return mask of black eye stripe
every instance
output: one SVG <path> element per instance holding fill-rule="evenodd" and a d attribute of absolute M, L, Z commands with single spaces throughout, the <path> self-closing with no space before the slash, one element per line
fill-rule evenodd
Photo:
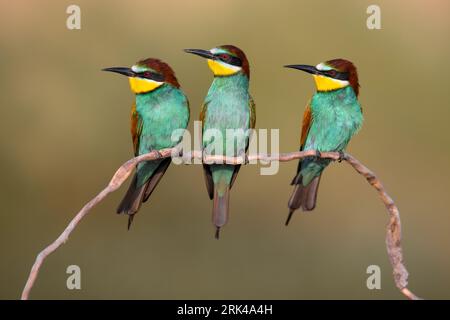
<path fill-rule="evenodd" d="M 223 54 L 216 54 L 215 56 L 217 59 L 222 61 L 228 64 L 241 67 L 242 66 L 242 62 L 240 58 L 227 54 Z"/>
<path fill-rule="evenodd" d="M 349 80 L 349 73 L 347 72 L 341 72 L 334 70 L 330 70 L 328 71 L 322 71 L 322 75 L 323 74 L 326 76 L 339 80 Z"/>
<path fill-rule="evenodd" d="M 143 78 L 150 79 L 155 81 L 162 82 L 164 81 L 164 76 L 158 73 L 152 72 L 150 71 L 147 71 L 143 72 L 137 73 L 137 76 L 141 78 Z"/>

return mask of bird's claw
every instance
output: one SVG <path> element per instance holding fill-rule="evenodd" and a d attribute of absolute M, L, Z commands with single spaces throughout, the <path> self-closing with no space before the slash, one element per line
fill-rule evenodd
<path fill-rule="evenodd" d="M 185 158 L 184 150 L 181 148 L 177 150 L 179 151 L 178 152 L 177 156 L 180 160 L 181 158 L 182 164 L 186 165 L 189 164 L 190 164 L 191 159 Z"/>
<path fill-rule="evenodd" d="M 249 164 L 249 159 L 247 153 L 244 151 L 240 151 L 239 153 L 238 151 L 238 156 L 241 160 L 242 158 L 242 164 L 245 165 Z"/>
<path fill-rule="evenodd" d="M 205 163 L 205 160 L 207 155 L 204 148 L 203 150 L 202 148 L 201 152 L 202 156 L 202 163 Z"/>
<path fill-rule="evenodd" d="M 317 150 L 316 151 L 315 150 L 316 154 L 315 156 L 318 158 L 321 158 L 322 156 L 321 152 Z"/>
<path fill-rule="evenodd" d="M 164 158 L 163 157 L 162 153 L 158 150 L 156 150 L 156 149 L 151 151 L 155 152 L 156 156 L 155 158 L 158 159 Z"/>
<path fill-rule="evenodd" d="M 245 165 L 249 164 L 249 159 L 247 154 L 244 154 L 242 155 L 243 159 L 243 164 Z"/>
<path fill-rule="evenodd" d="M 346 160 L 346 156 L 344 152 L 343 151 L 339 151 L 339 155 L 338 162 L 340 163 L 344 160 Z"/>

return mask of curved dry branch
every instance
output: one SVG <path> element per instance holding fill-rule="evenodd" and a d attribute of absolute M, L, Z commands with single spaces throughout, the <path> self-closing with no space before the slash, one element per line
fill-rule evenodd
<path fill-rule="evenodd" d="M 393 270 L 394 281 L 397 287 L 408 299 L 415 300 L 419 298 L 407 288 L 408 282 L 408 272 L 404 264 L 401 243 L 401 224 L 399 211 L 392 198 L 388 195 L 380 181 L 373 172 L 366 167 L 355 158 L 348 154 L 340 154 L 337 152 L 322 152 L 319 157 L 334 160 L 343 160 L 350 164 L 357 172 L 366 178 L 370 185 L 376 189 L 387 209 L 390 217 L 387 227 L 386 240 L 387 251 Z M 45 259 L 58 248 L 67 241 L 70 235 L 79 223 L 91 210 L 95 206 L 103 200 L 108 194 L 113 192 L 119 188 L 132 172 L 138 163 L 161 158 L 174 157 L 178 157 L 180 153 L 180 148 L 170 148 L 156 151 L 155 151 L 133 158 L 124 163 L 116 172 L 107 186 L 81 209 L 57 239 L 38 254 L 34 264 L 33 265 L 22 293 L 21 299 L 25 300 L 29 298 L 29 294 L 36 280 L 41 267 Z M 245 157 L 203 156 L 201 151 L 195 151 L 182 155 L 183 160 L 201 159 L 203 163 L 212 163 L 217 162 L 231 164 L 242 164 L 258 160 L 267 162 L 274 161 L 286 162 L 311 156 L 318 156 L 317 152 L 312 150 L 280 154 L 256 154 Z"/>

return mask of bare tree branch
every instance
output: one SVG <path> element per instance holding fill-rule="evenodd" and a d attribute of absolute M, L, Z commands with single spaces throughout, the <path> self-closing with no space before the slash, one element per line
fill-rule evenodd
<path fill-rule="evenodd" d="M 205 163 L 245 164 L 245 163 L 259 160 L 268 162 L 275 161 L 285 162 L 312 156 L 319 156 L 323 158 L 335 160 L 343 160 L 350 164 L 357 172 L 366 178 L 370 185 L 376 189 L 389 214 L 389 222 L 387 226 L 386 241 L 387 251 L 393 270 L 394 281 L 398 289 L 409 299 L 413 300 L 420 299 L 407 288 L 408 282 L 408 272 L 404 264 L 401 243 L 401 224 L 399 210 L 392 199 L 385 190 L 381 182 L 374 173 L 352 156 L 348 154 L 340 154 L 337 152 L 323 152 L 319 154 L 313 150 L 309 150 L 282 154 L 256 154 L 245 157 L 203 156 L 201 151 L 194 151 L 183 155 L 181 159 L 186 160 L 198 159 Z M 29 298 L 29 294 L 36 280 L 41 267 L 45 259 L 58 248 L 67 241 L 70 235 L 79 223 L 91 210 L 95 206 L 100 202 L 109 194 L 117 190 L 130 175 L 135 168 L 137 164 L 141 162 L 174 156 L 178 156 L 180 152 L 180 148 L 170 148 L 162 150 L 154 151 L 131 159 L 124 163 L 116 172 L 107 186 L 81 209 L 57 239 L 38 254 L 22 293 L 21 299 L 25 300 Z"/>

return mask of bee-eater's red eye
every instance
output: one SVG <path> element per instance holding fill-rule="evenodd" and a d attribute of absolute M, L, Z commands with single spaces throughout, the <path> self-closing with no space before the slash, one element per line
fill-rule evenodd
<path fill-rule="evenodd" d="M 337 74 L 335 70 L 332 70 L 328 71 L 329 76 L 333 77 L 337 75 L 335 74 Z"/>
<path fill-rule="evenodd" d="M 151 77 L 151 73 L 147 71 L 148 72 L 144 72 L 143 76 L 144 74 L 144 77 L 149 78 Z"/>
<path fill-rule="evenodd" d="M 220 54 L 221 61 L 222 60 L 226 61 L 229 60 L 230 56 L 227 54 Z"/>

